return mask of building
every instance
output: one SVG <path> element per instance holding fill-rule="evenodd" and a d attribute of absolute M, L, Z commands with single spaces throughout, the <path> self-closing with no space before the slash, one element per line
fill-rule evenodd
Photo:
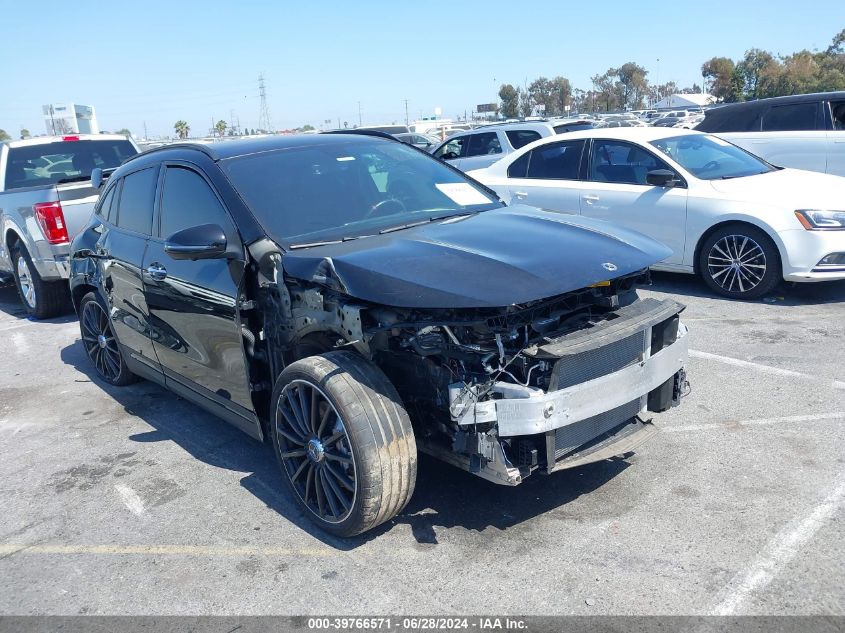
<path fill-rule="evenodd" d="M 94 107 L 70 103 L 45 104 L 42 108 L 47 134 L 53 135 L 72 134 L 99 134 L 99 128 Z"/>
<path fill-rule="evenodd" d="M 681 93 L 666 96 L 655 104 L 654 108 L 659 109 L 678 109 L 702 107 L 716 103 L 716 98 L 709 94 L 703 93 L 679 94 Z"/>

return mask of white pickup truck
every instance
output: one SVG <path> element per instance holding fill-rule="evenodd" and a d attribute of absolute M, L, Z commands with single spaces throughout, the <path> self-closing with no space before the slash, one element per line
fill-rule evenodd
<path fill-rule="evenodd" d="M 780 97 L 720 106 L 707 110 L 705 120 L 694 129 L 715 134 L 778 166 L 793 168 L 845 176 L 845 91 Z"/>
<path fill-rule="evenodd" d="M 41 137 L 0 143 L 0 266 L 0 281 L 14 280 L 25 308 L 34 318 L 50 318 L 70 308 L 67 278 L 69 273 L 68 257 L 70 241 L 90 217 L 99 192 L 91 186 L 91 171 L 98 167 L 106 174 L 140 151 L 133 141 L 125 136 L 104 134 Z"/>

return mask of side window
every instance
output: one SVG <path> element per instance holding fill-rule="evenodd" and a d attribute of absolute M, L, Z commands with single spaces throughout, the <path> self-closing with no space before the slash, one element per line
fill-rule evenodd
<path fill-rule="evenodd" d="M 742 107 L 726 106 L 722 108 L 718 108 L 705 115 L 705 120 L 695 128 L 700 131 L 712 133 L 748 132 L 760 132 L 760 111 L 758 107 L 746 106 Z"/>
<path fill-rule="evenodd" d="M 459 158 L 465 155 L 468 136 L 461 136 L 463 137 L 454 138 L 442 145 L 434 154 L 435 157 L 449 160 Z"/>
<path fill-rule="evenodd" d="M 830 105 L 832 116 L 833 130 L 837 130 L 840 131 L 845 130 L 845 101 L 840 101 L 838 102 L 831 102 Z"/>
<path fill-rule="evenodd" d="M 151 234 L 155 192 L 159 171 L 157 167 L 142 170 L 131 174 L 123 178 L 122 190 L 119 201 L 119 206 L 116 220 L 110 216 L 111 221 L 116 223 L 118 227 L 147 235 Z"/>
<path fill-rule="evenodd" d="M 467 157 L 502 153 L 501 145 L 496 132 L 488 132 L 470 135 L 468 147 L 466 155 Z"/>
<path fill-rule="evenodd" d="M 541 138 L 541 136 L 538 132 L 531 130 L 512 130 L 506 131 L 506 135 L 511 145 L 514 149 L 518 149 L 532 142 Z"/>
<path fill-rule="evenodd" d="M 526 152 L 509 166 L 507 174 L 509 178 L 526 178 L 530 158 L 531 152 Z"/>
<path fill-rule="evenodd" d="M 772 107 L 763 117 L 762 126 L 762 131 L 801 131 L 817 129 L 818 117 L 818 102 L 808 102 L 796 104 Z"/>
<path fill-rule="evenodd" d="M 585 141 L 584 140 L 552 143 L 537 148 L 530 152 L 530 159 L 528 165 L 526 177 L 533 179 L 548 179 L 577 180 Z"/>
<path fill-rule="evenodd" d="M 659 169 L 671 169 L 666 163 L 650 152 L 636 145 L 619 141 L 599 140 L 594 143 L 590 166 L 590 181 L 628 184 L 647 185 L 647 173 L 652 170 Z"/>
<path fill-rule="evenodd" d="M 99 206 L 96 214 L 105 219 L 108 219 L 111 207 L 115 192 L 117 189 L 117 184 L 116 184 L 109 189 Z"/>
<path fill-rule="evenodd" d="M 181 230 L 204 224 L 218 224 L 228 233 L 231 229 L 232 223 L 228 215 L 213 191 L 204 179 L 194 171 L 180 167 L 168 167 L 165 174 L 160 213 L 160 234 L 164 239 Z"/>

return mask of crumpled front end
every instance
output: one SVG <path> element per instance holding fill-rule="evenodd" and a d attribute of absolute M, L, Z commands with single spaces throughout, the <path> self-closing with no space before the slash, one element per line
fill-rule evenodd
<path fill-rule="evenodd" d="M 461 428 L 456 441 L 458 453 L 482 451 L 483 459 L 470 460 L 471 471 L 499 483 L 514 485 L 536 470 L 549 473 L 627 453 L 653 435 L 657 430 L 647 418 L 649 412 L 661 412 L 677 405 L 686 388 L 687 330 L 678 317 L 684 306 L 674 301 L 646 299 L 608 313 L 592 326 L 547 339 L 524 350 L 523 354 L 534 361 L 536 369 L 549 371 L 548 388 L 542 388 L 497 381 L 484 393 L 464 385 L 450 384 L 450 413 L 453 421 Z M 487 432 L 478 433 L 479 425 L 488 428 Z"/>

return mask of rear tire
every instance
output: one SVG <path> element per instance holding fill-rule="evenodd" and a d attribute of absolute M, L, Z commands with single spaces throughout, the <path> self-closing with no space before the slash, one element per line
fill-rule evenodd
<path fill-rule="evenodd" d="M 700 249 L 698 265 L 700 274 L 709 288 L 722 296 L 737 299 L 756 299 L 770 293 L 782 279 L 782 266 L 777 248 L 769 236 L 758 228 L 748 225 L 728 225 L 717 230 L 707 238 Z"/>
<path fill-rule="evenodd" d="M 138 378 L 127 367 L 119 347 L 106 309 L 95 292 L 89 292 L 82 299 L 79 306 L 79 315 L 82 344 L 99 377 L 110 384 L 117 386 L 124 386 L 135 382 Z"/>
<path fill-rule="evenodd" d="M 351 352 L 330 352 L 298 360 L 288 366 L 277 379 L 272 396 L 272 435 L 274 448 L 284 479 L 306 515 L 323 530 L 342 537 L 353 536 L 369 530 L 393 518 L 406 506 L 414 490 L 417 470 L 417 451 L 410 419 L 395 388 L 376 365 Z"/>
<path fill-rule="evenodd" d="M 64 280 L 50 281 L 43 280 L 34 265 L 30 255 L 24 245 L 19 240 L 11 251 L 15 283 L 22 303 L 29 314 L 36 319 L 45 319 L 57 316 L 67 311 L 70 304 L 70 299 L 68 283 Z"/>

